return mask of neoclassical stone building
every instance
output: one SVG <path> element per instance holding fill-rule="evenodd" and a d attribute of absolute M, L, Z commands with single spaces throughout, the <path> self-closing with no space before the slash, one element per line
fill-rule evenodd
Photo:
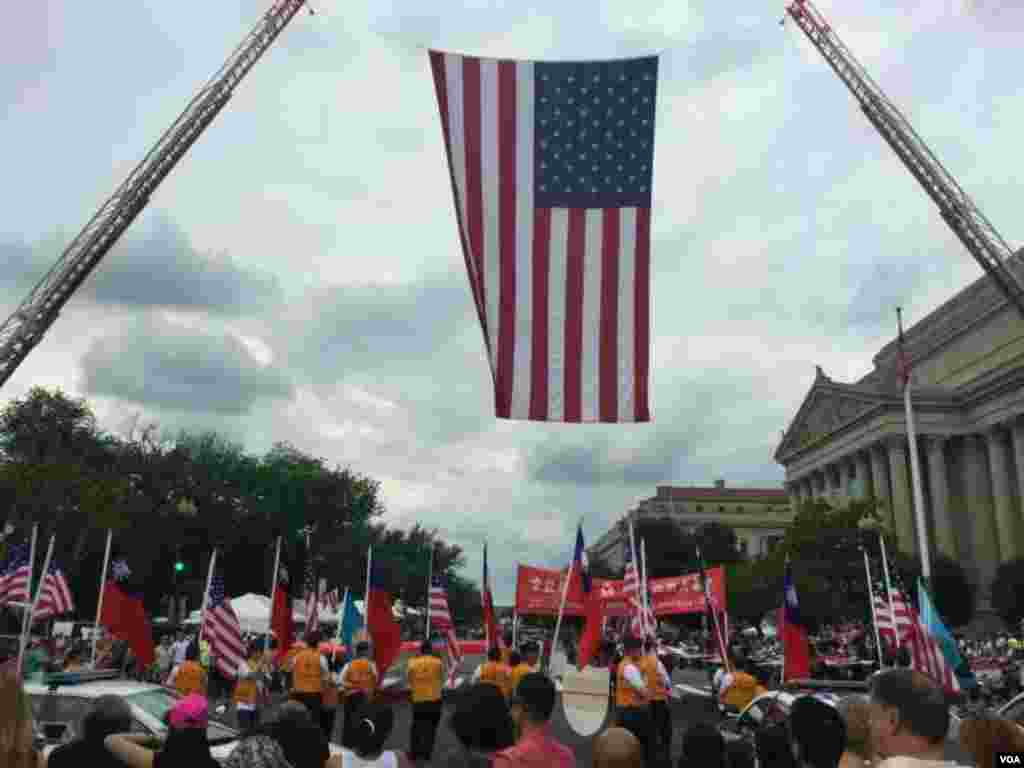
<path fill-rule="evenodd" d="M 1024 321 L 987 277 L 982 277 L 905 332 L 905 346 L 913 371 L 913 401 L 930 549 L 961 561 L 978 591 L 979 609 L 990 608 L 990 587 L 998 564 L 1024 555 L 1024 512 L 1021 494 L 1024 484 Z M 874 370 L 856 383 L 835 382 L 818 367 L 816 377 L 774 456 L 785 467 L 788 494 L 794 504 L 803 499 L 826 497 L 840 504 L 848 498 L 874 496 L 882 502 L 902 550 L 916 555 L 915 518 L 904 407 L 896 376 L 897 341 L 891 341 L 874 357 Z M 1024 249 L 1008 261 L 1012 270 L 1024 279 Z"/>

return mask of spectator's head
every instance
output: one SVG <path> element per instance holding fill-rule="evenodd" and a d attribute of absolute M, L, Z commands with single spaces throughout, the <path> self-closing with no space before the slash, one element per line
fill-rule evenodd
<path fill-rule="evenodd" d="M 357 656 L 362 657 L 366 657 L 369 653 L 369 643 L 365 641 L 360 641 L 356 646 L 356 652 Z"/>
<path fill-rule="evenodd" d="M 812 696 L 801 696 L 793 703 L 789 720 L 794 759 L 800 764 L 817 768 L 837 768 L 842 755 L 846 748 L 846 728 L 839 711 L 834 707 Z"/>
<path fill-rule="evenodd" d="M 765 768 L 795 768 L 795 762 L 788 729 L 785 724 L 775 723 L 761 728 L 756 735 L 756 752 L 759 765 Z"/>
<path fill-rule="evenodd" d="M 949 710 L 942 689 L 927 677 L 915 671 L 904 669 L 894 669 L 877 674 L 872 680 L 870 696 L 870 726 L 872 751 L 882 759 L 894 756 L 905 756 L 927 758 L 936 755 L 941 755 L 950 720 Z"/>
<path fill-rule="evenodd" d="M 0 764 L 14 768 L 35 768 L 37 761 L 33 749 L 33 719 L 29 702 L 13 669 L 3 669 L 0 673 Z"/>
<path fill-rule="evenodd" d="M 556 690 L 553 682 L 546 676 L 540 673 L 529 673 L 522 678 L 517 686 L 512 699 L 512 713 L 522 732 L 530 726 L 540 726 L 548 723 L 554 708 L 556 696 Z"/>
<path fill-rule="evenodd" d="M 501 658 L 501 654 L 500 649 L 493 645 L 488 652 L 488 660 L 494 662 L 498 662 Z"/>
<path fill-rule="evenodd" d="M 431 655 L 433 652 L 433 643 L 429 640 L 425 640 L 421 643 L 420 650 L 421 655 Z"/>
<path fill-rule="evenodd" d="M 978 768 L 995 768 L 995 757 L 996 753 L 1024 752 L 1024 728 L 1011 720 L 990 716 L 980 716 L 966 719 L 960 725 L 959 736 L 960 744 L 971 757 Z"/>
<path fill-rule="evenodd" d="M 168 713 L 167 722 L 170 727 L 162 752 L 169 764 L 186 764 L 192 762 L 208 762 L 210 757 L 207 735 L 208 717 L 208 703 L 206 698 L 198 694 L 192 694 L 180 700 Z"/>
<path fill-rule="evenodd" d="M 696 722 L 688 728 L 683 737 L 681 754 L 678 763 L 678 768 L 726 768 L 726 755 L 724 738 L 719 730 L 711 723 L 703 722 Z"/>
<path fill-rule="evenodd" d="M 727 757 L 727 762 L 730 768 L 755 768 L 756 762 L 756 757 L 754 748 L 747 740 L 738 740 L 727 745 L 726 751 Z"/>
<path fill-rule="evenodd" d="M 200 651 L 197 643 L 191 642 L 187 647 L 185 653 L 185 659 L 188 661 L 198 661 L 200 655 Z"/>
<path fill-rule="evenodd" d="M 100 742 L 109 735 L 120 733 L 126 733 L 132 730 L 132 715 L 130 707 L 122 697 L 113 695 L 104 695 L 95 700 L 90 710 L 83 719 L 83 739 L 92 742 Z"/>
<path fill-rule="evenodd" d="M 449 723 L 459 742 L 467 749 L 484 752 L 495 752 L 513 745 L 515 740 L 513 719 L 507 703 L 500 689 L 493 685 L 484 683 L 474 685 L 457 698 Z"/>
<path fill-rule="evenodd" d="M 355 716 L 355 732 L 353 741 L 356 753 L 361 757 L 375 757 L 381 753 L 385 743 L 391 734 L 394 724 L 394 715 L 391 707 L 379 702 L 370 702 L 366 703 Z"/>
<path fill-rule="evenodd" d="M 870 759 L 871 752 L 870 737 L 870 708 L 868 699 L 863 696 L 851 696 L 842 700 L 839 707 L 839 711 L 846 725 L 847 742 L 846 750 L 866 760 Z"/>
<path fill-rule="evenodd" d="M 512 651 L 510 654 L 509 661 L 510 665 L 513 667 L 517 666 L 522 663 L 523 659 L 520 653 L 516 651 Z"/>
<path fill-rule="evenodd" d="M 257 732 L 270 737 L 280 745 L 289 764 L 294 768 L 322 768 L 329 757 L 329 749 L 319 724 L 313 722 L 310 712 L 303 703 L 288 701 L 281 705 L 274 719 Z"/>
<path fill-rule="evenodd" d="M 642 768 L 644 764 L 643 750 L 640 741 L 629 731 L 620 727 L 613 727 L 606 730 L 595 739 L 593 750 L 593 768 Z"/>

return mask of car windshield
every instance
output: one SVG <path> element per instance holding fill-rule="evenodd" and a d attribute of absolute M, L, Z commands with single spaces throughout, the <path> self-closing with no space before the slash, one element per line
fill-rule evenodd
<path fill-rule="evenodd" d="M 152 689 L 125 697 L 129 703 L 142 710 L 151 717 L 159 724 L 157 730 L 161 735 L 166 734 L 167 730 L 165 723 L 169 712 L 180 698 L 177 694 L 163 689 Z M 237 732 L 223 723 L 216 721 L 216 715 L 212 715 L 207 731 L 209 741 L 211 745 L 226 743 L 237 739 Z"/>

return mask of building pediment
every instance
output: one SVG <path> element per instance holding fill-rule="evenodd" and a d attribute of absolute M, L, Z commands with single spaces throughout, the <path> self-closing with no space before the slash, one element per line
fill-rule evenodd
<path fill-rule="evenodd" d="M 850 385 L 837 384 L 826 377 L 818 368 L 819 374 L 804 400 L 775 454 L 775 459 L 781 463 L 789 456 L 806 447 L 822 440 L 888 402 L 890 398 L 880 393 L 860 390 Z"/>

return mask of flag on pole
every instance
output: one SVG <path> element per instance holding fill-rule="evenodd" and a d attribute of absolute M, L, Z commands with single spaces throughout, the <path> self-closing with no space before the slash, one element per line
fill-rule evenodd
<path fill-rule="evenodd" d="M 900 645 L 909 648 L 912 668 L 929 677 L 950 693 L 959 692 L 961 688 L 956 673 L 956 667 L 947 660 L 940 640 L 922 620 L 921 616 L 911 603 L 903 589 L 897 584 L 893 585 L 891 593 L 894 620 L 888 615 L 888 607 L 883 596 L 876 597 L 876 604 L 879 634 L 895 646 L 898 637 Z M 927 606 L 935 621 L 941 623 L 935 615 L 930 600 L 926 594 Z"/>
<path fill-rule="evenodd" d="M 0 603 L 15 602 L 30 603 L 29 586 L 31 576 L 30 547 L 29 542 L 20 544 L 14 545 L 9 548 L 8 556 L 0 576 Z"/>
<path fill-rule="evenodd" d="M 640 593 L 640 582 L 638 570 L 634 558 L 630 538 L 626 537 L 623 542 L 624 550 L 624 560 L 625 566 L 623 580 L 623 589 L 630 609 L 631 618 L 629 626 L 633 635 L 639 637 L 643 635 L 643 627 L 640 613 L 642 609 L 642 601 Z"/>
<path fill-rule="evenodd" d="M 558 63 L 485 59 L 433 51 L 429 52 L 454 197 L 456 218 L 471 290 L 494 383 L 497 418 L 559 422 L 649 422 L 648 400 L 649 346 L 650 221 L 658 57 L 603 61 Z"/>
<path fill-rule="evenodd" d="M 787 559 L 785 569 L 782 639 L 784 650 L 784 672 L 785 680 L 806 679 L 810 678 L 810 658 L 808 634 L 800 613 L 799 602 L 793 576 L 791 563 Z"/>
<path fill-rule="evenodd" d="M 319 603 L 317 591 L 317 584 L 314 571 L 313 559 L 310 547 L 306 547 L 306 560 L 304 594 L 306 621 L 306 633 L 315 632 L 319 627 Z"/>
<path fill-rule="evenodd" d="M 35 621 L 45 620 L 49 618 L 74 611 L 74 605 L 69 586 L 63 573 L 56 561 L 52 561 L 43 580 L 39 600 L 33 617 Z"/>
<path fill-rule="evenodd" d="M 578 574 L 581 581 L 585 614 L 585 621 L 583 631 L 580 637 L 577 655 L 577 667 L 580 671 L 587 666 L 598 650 L 602 637 L 603 615 L 601 603 L 598 593 L 594 590 L 582 532 L 582 524 L 578 528 L 575 548 L 573 573 Z"/>
<path fill-rule="evenodd" d="M 718 602 L 713 593 L 711 582 L 707 576 L 702 553 L 698 544 L 696 551 L 700 582 L 705 601 L 705 609 L 708 621 L 715 638 L 717 649 L 721 656 L 724 665 L 728 666 L 727 643 L 718 618 Z"/>
<path fill-rule="evenodd" d="M 463 656 L 460 646 L 456 638 L 454 624 L 450 613 L 443 576 L 435 574 L 432 578 L 429 600 L 430 604 L 430 618 L 431 628 L 435 628 L 444 634 L 449 673 L 447 684 L 451 687 L 454 683 L 454 677 Z"/>
<path fill-rule="evenodd" d="M 394 619 L 392 597 L 386 586 L 386 569 L 377 559 L 371 562 L 368 584 L 366 625 L 372 641 L 374 658 L 381 679 L 397 657 L 401 647 L 401 633 L 399 624 Z"/>
<path fill-rule="evenodd" d="M 486 542 L 485 541 L 483 553 L 482 600 L 482 609 L 487 636 L 488 648 L 496 646 L 500 648 L 504 648 L 504 641 L 499 631 L 494 608 L 493 595 L 490 585 Z"/>
<path fill-rule="evenodd" d="M 128 642 L 137 659 L 147 667 L 155 661 L 155 648 L 152 636 L 152 630 L 144 606 L 141 585 L 133 581 L 131 571 L 124 560 L 116 560 L 110 565 L 111 575 L 104 587 L 102 611 L 100 623 L 108 628 L 113 636 Z"/>
<path fill-rule="evenodd" d="M 224 579 L 222 575 L 215 575 L 211 581 L 209 597 L 204 621 L 203 636 L 210 644 L 210 655 L 219 671 L 229 679 L 235 679 L 240 664 L 246 657 L 246 647 L 243 641 L 240 623 L 225 592 Z"/>
<path fill-rule="evenodd" d="M 274 657 L 275 662 L 279 664 L 285 657 L 294 643 L 294 623 L 292 606 L 291 587 L 288 571 L 283 562 L 279 566 L 278 582 L 274 590 L 271 623 L 271 627 L 276 637 L 277 643 L 277 651 Z"/>
<path fill-rule="evenodd" d="M 353 650 L 352 646 L 355 633 L 364 626 L 363 618 L 355 605 L 354 597 L 350 591 L 346 591 L 341 612 L 341 618 L 339 622 L 339 635 L 341 642 L 351 655 Z"/>
<path fill-rule="evenodd" d="M 918 584 L 918 601 L 922 626 L 937 641 L 942 653 L 945 665 L 953 671 L 953 676 L 962 684 L 963 678 L 972 679 L 973 675 L 961 656 L 957 642 L 945 625 L 933 603 L 923 580 L 919 579 Z"/>

